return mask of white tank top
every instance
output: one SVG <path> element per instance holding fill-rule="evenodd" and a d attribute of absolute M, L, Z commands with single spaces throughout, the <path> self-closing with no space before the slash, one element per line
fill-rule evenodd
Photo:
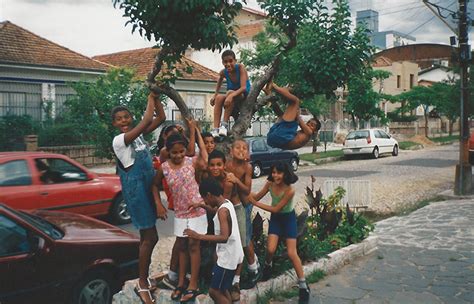
<path fill-rule="evenodd" d="M 227 208 L 229 212 L 232 224 L 232 230 L 230 235 L 226 243 L 217 243 L 216 247 L 217 261 L 217 265 L 223 268 L 230 270 L 235 270 L 238 264 L 240 264 L 243 260 L 244 255 L 240 237 L 238 223 L 234 207 L 230 201 L 226 199 L 224 203 L 220 206 L 213 219 L 214 223 L 215 234 L 218 235 L 220 234 L 220 223 L 218 217 L 218 213 L 221 208 Z"/>

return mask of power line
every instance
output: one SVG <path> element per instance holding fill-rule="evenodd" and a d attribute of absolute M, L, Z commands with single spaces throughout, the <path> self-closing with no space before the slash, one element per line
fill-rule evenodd
<path fill-rule="evenodd" d="M 414 29 L 407 34 L 408 35 L 409 35 L 416 31 L 431 21 L 437 16 L 435 15 L 431 17 L 427 20 L 419 25 Z M 456 2 L 456 0 L 454 1 L 449 5 L 445 8 L 441 8 L 447 10 L 447 8 L 448 8 L 455 4 Z"/>

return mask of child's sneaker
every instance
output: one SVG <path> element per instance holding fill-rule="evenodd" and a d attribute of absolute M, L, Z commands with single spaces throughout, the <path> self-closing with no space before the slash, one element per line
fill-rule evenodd
<path fill-rule="evenodd" d="M 227 128 L 225 126 L 221 126 L 218 131 L 218 134 L 221 136 L 227 136 Z"/>
<path fill-rule="evenodd" d="M 240 287 L 239 283 L 234 283 L 230 290 L 230 293 L 232 302 L 239 302 L 240 300 Z"/>
<path fill-rule="evenodd" d="M 212 128 L 211 132 L 210 132 L 213 137 L 218 137 L 219 135 L 219 129 L 217 128 L 213 129 Z"/>
<path fill-rule="evenodd" d="M 299 298 L 298 303 L 300 304 L 309 303 L 310 291 L 309 287 L 305 287 L 307 288 L 300 288 L 299 291 Z"/>

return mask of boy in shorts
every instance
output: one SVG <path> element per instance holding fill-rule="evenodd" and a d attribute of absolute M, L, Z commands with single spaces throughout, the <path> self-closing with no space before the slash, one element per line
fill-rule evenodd
<path fill-rule="evenodd" d="M 277 122 L 271 127 L 267 135 L 267 143 L 272 147 L 291 150 L 303 147 L 311 138 L 313 134 L 318 132 L 322 124 L 315 118 L 310 119 L 307 123 L 304 122 L 299 114 L 300 110 L 300 102 L 299 98 L 292 94 L 289 87 L 281 87 L 270 81 L 264 89 L 265 95 L 270 95 L 272 89 L 283 97 L 288 103 L 287 107 L 284 113 L 276 113 L 279 117 Z M 300 126 L 301 130 L 297 131 L 298 126 Z"/>
<path fill-rule="evenodd" d="M 229 292 L 237 265 L 243 262 L 243 255 L 236 215 L 235 211 L 231 202 L 223 197 L 223 190 L 219 182 L 212 178 L 206 178 L 201 183 L 199 187 L 199 191 L 206 204 L 212 208 L 218 208 L 214 218 L 215 234 L 211 235 L 200 234 L 188 228 L 183 232 L 189 237 L 203 241 L 216 242 L 216 251 L 217 259 L 216 264 L 213 268 L 211 283 L 209 290 L 209 294 L 216 303 L 232 303 L 231 297 Z"/>

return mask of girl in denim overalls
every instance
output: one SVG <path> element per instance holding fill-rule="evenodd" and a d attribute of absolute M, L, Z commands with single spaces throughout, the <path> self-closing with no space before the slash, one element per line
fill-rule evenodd
<path fill-rule="evenodd" d="M 155 93 L 150 93 L 145 113 L 142 120 L 134 128 L 132 115 L 126 107 L 121 106 L 115 107 L 112 111 L 112 124 L 122 132 L 113 139 L 113 147 L 117 160 L 117 169 L 121 182 L 123 196 L 127 204 L 127 209 L 131 217 L 132 222 L 140 233 L 139 262 L 139 281 L 134 290 L 143 304 L 154 303 L 150 290 L 154 285 L 148 278 L 152 251 L 158 240 L 155 224 L 157 217 L 166 220 L 166 209 L 162 204 L 155 205 L 151 191 L 151 185 L 155 172 L 153 168 L 151 156 L 147 145 L 143 138 L 142 134 L 148 134 L 157 128 L 165 119 L 165 114 L 161 103 Z M 153 119 L 154 108 L 156 112 L 156 118 Z"/>

